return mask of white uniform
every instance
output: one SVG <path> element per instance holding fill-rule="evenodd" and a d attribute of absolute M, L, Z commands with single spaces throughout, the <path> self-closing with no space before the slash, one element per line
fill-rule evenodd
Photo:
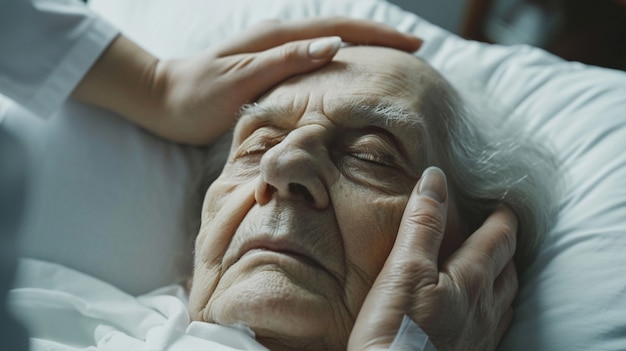
<path fill-rule="evenodd" d="M 14 145 L 3 123 L 8 115 L 34 115 L 45 118 L 58 109 L 95 61 L 118 33 L 117 29 L 89 11 L 84 4 L 76 0 L 0 0 L 0 138 L 5 138 L 3 146 L 7 147 L 5 154 L 12 152 Z M 0 339 L 8 350 L 24 350 L 27 344 L 24 333 L 7 314 L 4 305 L 5 290 L 11 283 L 12 271 L 15 265 L 14 232 L 15 225 L 6 221 L 16 222 L 16 218 L 5 218 L 3 213 L 0 218 L 3 222 L 0 231 L 0 241 L 3 253 L 0 275 L 0 329 Z M 0 194 L 5 194 L 13 185 L 9 182 L 4 184 L 2 175 L 10 175 L 14 164 L 9 158 L 0 158 Z M 8 201 L 16 200 L 9 197 Z"/>
<path fill-rule="evenodd" d="M 0 131 L 10 132 L 21 141 L 32 157 L 30 193 L 18 242 L 21 256 L 56 262 L 97 277 L 133 294 L 141 294 L 180 279 L 180 252 L 190 252 L 186 236 L 171 233 L 187 233 L 186 221 L 179 220 L 187 201 L 180 188 L 170 184 L 187 184 L 193 180 L 191 163 L 200 165 L 201 153 L 154 137 L 112 112 L 78 103 L 67 98 L 88 70 L 119 33 L 106 19 L 77 0 L 0 0 Z M 157 205 L 147 211 L 146 203 Z"/>
<path fill-rule="evenodd" d="M 0 94 L 7 96 L 18 104 L 40 117 L 47 117 L 62 104 L 95 61 L 118 33 L 118 30 L 103 19 L 94 14 L 82 3 L 77 0 L 1 0 L 0 5 Z"/>

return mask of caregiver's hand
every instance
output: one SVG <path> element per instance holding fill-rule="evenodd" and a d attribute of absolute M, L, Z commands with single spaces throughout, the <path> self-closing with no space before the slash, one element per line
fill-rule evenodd
<path fill-rule="evenodd" d="M 297 21 L 266 21 L 232 39 L 225 45 L 186 59 L 160 61 L 124 37 L 117 38 L 93 67 L 72 95 L 80 100 L 110 109 L 121 114 L 149 131 L 172 141 L 195 144 L 208 144 L 232 126 L 242 105 L 253 100 L 276 84 L 289 77 L 316 69 L 330 62 L 339 48 L 342 39 L 347 42 L 393 47 L 404 51 L 415 51 L 421 46 L 421 39 L 401 33 L 387 26 L 368 21 L 334 17 L 310 19 Z"/>
<path fill-rule="evenodd" d="M 494 350 L 510 323 L 513 314 L 511 305 L 518 288 L 517 277 L 512 259 L 516 245 L 517 220 L 511 210 L 503 206 L 497 209 L 476 232 L 471 235 L 460 248 L 447 259 L 445 263 L 438 265 L 438 254 L 445 229 L 448 202 L 445 175 L 438 168 L 429 168 L 423 175 L 407 205 L 393 249 L 364 303 L 351 335 L 348 349 L 361 351 L 388 348 L 394 339 L 404 315 L 408 316 L 425 331 L 438 351 L 455 350 Z"/>

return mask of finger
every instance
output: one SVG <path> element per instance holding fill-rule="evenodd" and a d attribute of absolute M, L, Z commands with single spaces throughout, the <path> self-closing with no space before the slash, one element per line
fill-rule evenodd
<path fill-rule="evenodd" d="M 404 316 L 411 315 L 411 307 L 419 297 L 414 293 L 428 285 L 434 286 L 438 283 L 437 256 L 445 228 L 447 213 L 448 196 L 445 174 L 439 168 L 431 167 L 425 170 L 406 206 L 394 245 L 389 256 L 366 298 L 361 308 L 350 338 L 349 350 L 365 349 L 364 345 L 371 347 L 387 348 L 394 338 Z"/>
<path fill-rule="evenodd" d="M 517 274 L 514 261 L 509 261 L 502 272 L 495 281 L 493 291 L 495 312 L 501 314 L 511 308 L 518 291 L 519 286 Z"/>
<path fill-rule="evenodd" d="M 506 205 L 502 205 L 497 208 L 486 220 L 480 228 L 473 233 L 451 257 L 448 262 L 458 261 L 459 262 L 470 262 L 474 265 L 484 268 L 484 272 L 490 273 L 492 278 L 498 277 L 509 261 L 513 258 L 516 248 L 517 224 L 518 226 L 517 218 L 513 211 Z"/>
<path fill-rule="evenodd" d="M 445 231 L 447 216 L 448 197 L 446 177 L 442 170 L 436 167 L 428 167 L 423 174 L 406 206 L 395 243 L 388 260 L 392 261 L 397 257 L 401 261 L 408 257 L 426 259 L 436 271 L 439 252 Z"/>
<path fill-rule="evenodd" d="M 503 315 L 495 331 L 494 336 L 494 343 L 492 347 L 495 350 L 502 339 L 508 330 L 512 322 L 514 316 L 514 312 L 513 308 L 508 308 Z"/>
<path fill-rule="evenodd" d="M 342 41 L 340 37 L 327 37 L 313 40 L 290 42 L 270 49 L 257 54 L 241 55 L 242 68 L 233 79 L 236 86 L 240 87 L 238 94 L 248 100 L 252 100 L 273 86 L 288 78 L 314 70 L 330 62 L 339 49 Z"/>
<path fill-rule="evenodd" d="M 422 40 L 410 34 L 400 32 L 389 26 L 371 21 L 353 19 L 342 17 L 320 17 L 316 18 L 282 21 L 277 20 L 263 22 L 238 35 L 217 50 L 219 56 L 227 56 L 235 54 L 258 52 L 292 41 L 311 39 L 319 37 L 340 36 L 347 42 L 369 45 L 386 46 L 409 52 L 416 51 L 422 45 Z"/>

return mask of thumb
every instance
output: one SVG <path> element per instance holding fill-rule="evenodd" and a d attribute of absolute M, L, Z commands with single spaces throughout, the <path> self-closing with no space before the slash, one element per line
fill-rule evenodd
<path fill-rule="evenodd" d="M 445 174 L 438 168 L 430 166 L 423 174 L 406 206 L 394 245 L 386 262 L 373 285 L 362 306 L 350 337 L 349 350 L 365 350 L 371 348 L 387 347 L 392 342 L 405 315 L 418 322 L 421 313 L 429 313 L 417 307 L 424 303 L 420 296 L 429 293 L 428 286 L 436 286 L 439 272 L 437 266 L 438 254 L 445 231 L 448 198 Z"/>
<path fill-rule="evenodd" d="M 408 256 L 423 259 L 433 264 L 436 269 L 439 252 L 445 231 L 447 219 L 448 198 L 447 183 L 446 177 L 442 170 L 436 167 L 430 167 L 425 170 L 408 202 L 404 212 L 394 246 L 388 261 L 394 259 L 396 255 L 400 261 L 404 261 Z"/>

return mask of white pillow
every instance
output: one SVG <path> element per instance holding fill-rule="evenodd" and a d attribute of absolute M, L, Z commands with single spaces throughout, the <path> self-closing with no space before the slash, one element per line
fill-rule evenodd
<path fill-rule="evenodd" d="M 226 1 L 186 0 L 91 0 L 90 5 L 144 47 L 163 58 L 189 55 L 224 40 L 252 24 L 267 18 L 297 18 L 324 15 L 340 15 L 377 20 L 420 36 L 427 41 L 418 54 L 442 72 L 455 85 L 471 85 L 478 95 L 494 101 L 511 111 L 509 118 L 523 119 L 530 130 L 549 140 L 555 147 L 566 183 L 556 227 L 547 237 L 536 261 L 522 277 L 514 321 L 499 349 L 508 350 L 626 350 L 626 185 L 626 73 L 565 62 L 542 51 L 525 46 L 509 47 L 490 46 L 461 39 L 417 17 L 383 1 L 367 0 L 338 1 L 310 0 L 232 0 Z M 201 161 L 194 150 L 165 143 L 145 133 L 107 112 L 71 103 L 67 109 L 55 117 L 43 131 L 45 147 L 51 151 L 36 187 L 44 194 L 36 195 L 24 248 L 34 256 L 64 263 L 136 293 L 155 287 L 173 278 L 175 274 L 167 270 L 177 253 L 185 248 L 179 232 L 183 226 L 179 217 L 184 200 L 183 190 Z"/>

